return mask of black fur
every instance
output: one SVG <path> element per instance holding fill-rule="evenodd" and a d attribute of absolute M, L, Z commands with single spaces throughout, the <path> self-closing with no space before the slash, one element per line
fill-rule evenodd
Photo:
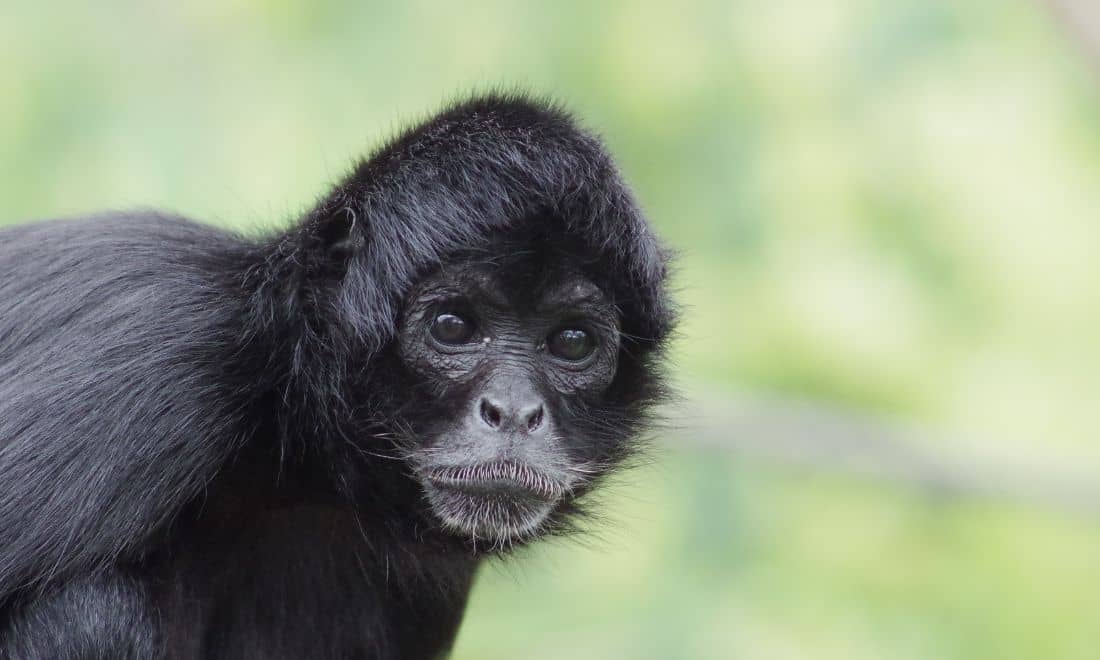
<path fill-rule="evenodd" d="M 398 137 L 362 163 L 292 229 L 274 237 L 250 239 L 180 218 L 149 211 L 25 225 L 0 231 L 0 658 L 429 658 L 449 649 L 482 551 L 442 533 L 422 512 L 421 494 L 402 464 L 396 440 L 425 411 L 408 410 L 411 383 L 394 357 L 393 340 L 403 301 L 419 278 L 459 255 L 492 255 L 499 240 L 521 243 L 537 255 L 568 253 L 607 291 L 620 311 L 624 336 L 618 374 L 604 401 L 586 412 L 595 431 L 616 441 L 606 452 L 608 469 L 627 453 L 651 403 L 661 394 L 657 360 L 674 320 L 664 288 L 667 258 L 601 144 L 556 107 L 517 96 L 487 96 L 456 105 Z"/>

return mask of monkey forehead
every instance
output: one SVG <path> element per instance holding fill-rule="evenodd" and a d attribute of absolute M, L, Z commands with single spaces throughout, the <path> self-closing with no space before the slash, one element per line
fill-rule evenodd
<path fill-rule="evenodd" d="M 595 283 L 580 273 L 572 273 L 566 272 L 544 284 L 537 304 L 541 307 L 563 307 L 587 305 L 603 305 L 608 303 L 607 297 L 603 290 Z"/>
<path fill-rule="evenodd" d="M 608 305 L 609 301 L 603 289 L 577 269 L 564 263 L 555 267 L 534 269 L 513 264 L 501 264 L 489 262 L 447 264 L 423 280 L 417 291 L 417 297 L 443 297 L 451 295 L 475 298 L 486 305 L 510 309 L 529 307 L 539 311 L 552 308 Z"/>

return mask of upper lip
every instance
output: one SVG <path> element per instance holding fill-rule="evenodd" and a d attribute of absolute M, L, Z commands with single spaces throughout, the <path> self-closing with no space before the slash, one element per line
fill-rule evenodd
<path fill-rule="evenodd" d="M 428 468 L 424 474 L 432 484 L 441 487 L 459 490 L 481 495 L 508 494 L 551 500 L 560 499 L 569 489 L 563 481 L 525 463 L 508 460 L 503 460 L 476 464 L 440 466 Z"/>

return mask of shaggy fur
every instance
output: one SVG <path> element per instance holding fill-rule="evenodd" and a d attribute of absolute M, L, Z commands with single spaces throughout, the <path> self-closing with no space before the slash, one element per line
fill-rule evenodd
<path fill-rule="evenodd" d="M 409 410 L 412 382 L 393 354 L 394 334 L 405 298 L 418 280 L 458 255 L 493 257 L 500 240 L 519 243 L 538 256 L 567 252 L 600 284 L 620 310 L 623 336 L 618 375 L 604 398 L 574 411 L 605 443 L 591 483 L 629 453 L 651 403 L 661 395 L 657 361 L 674 320 L 665 290 L 666 256 L 602 145 L 558 108 L 518 96 L 488 96 L 458 104 L 404 133 L 361 163 L 288 232 L 261 240 L 237 236 L 178 217 L 153 212 L 125 213 L 25 225 L 0 231 L 0 658 L 429 658 L 449 649 L 476 569 L 486 550 L 450 536 L 425 515 L 421 494 L 401 461 L 401 442 L 408 442 L 419 417 L 448 411 Z M 573 507 L 555 521 L 562 530 Z"/>

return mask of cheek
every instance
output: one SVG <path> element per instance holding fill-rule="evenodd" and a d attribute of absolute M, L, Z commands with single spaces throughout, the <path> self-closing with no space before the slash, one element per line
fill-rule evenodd
<path fill-rule="evenodd" d="M 579 396 L 587 398 L 601 395 L 610 387 L 616 374 L 617 360 L 616 354 L 611 353 L 598 356 L 595 362 L 584 369 L 575 371 L 561 368 L 555 369 L 547 367 L 547 378 L 562 397 Z"/>
<path fill-rule="evenodd" d="M 434 387 L 446 387 L 460 382 L 475 368 L 477 361 L 477 355 L 471 352 L 450 354 L 439 352 L 429 345 L 427 337 L 418 333 L 411 333 L 402 337 L 399 342 L 399 355 L 406 368 Z"/>
<path fill-rule="evenodd" d="M 413 368 L 421 377 L 439 387 L 446 387 L 461 383 L 471 369 L 470 360 L 461 356 L 435 354 L 415 362 Z"/>

